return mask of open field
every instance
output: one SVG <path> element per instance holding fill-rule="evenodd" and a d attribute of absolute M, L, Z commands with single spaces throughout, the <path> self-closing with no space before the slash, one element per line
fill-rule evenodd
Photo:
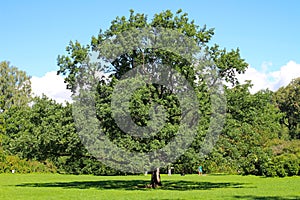
<path fill-rule="evenodd" d="M 267 178 L 251 176 L 217 175 L 197 176 L 199 175 L 188 175 L 184 176 L 174 175 L 170 176 L 162 175 L 163 186 L 158 189 L 147 189 L 143 186 L 150 183 L 150 176 L 83 176 L 51 174 L 0 174 L 0 200 L 35 199 L 102 199 L 127 199 L 129 200 L 134 199 L 138 200 L 143 199 L 227 199 L 268 200 L 300 199 L 300 177 L 272 178 Z"/>

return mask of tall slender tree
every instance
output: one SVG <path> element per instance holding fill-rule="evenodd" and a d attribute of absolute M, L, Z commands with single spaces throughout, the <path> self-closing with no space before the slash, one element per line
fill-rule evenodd
<path fill-rule="evenodd" d="M 285 115 L 281 121 L 284 126 L 288 127 L 289 131 L 289 134 L 292 139 L 300 139 L 300 86 L 300 77 L 291 81 L 286 87 L 282 87 L 278 89 L 275 93 L 274 97 L 277 105 L 281 111 L 286 114 Z"/>
<path fill-rule="evenodd" d="M 28 104 L 30 100 L 31 94 L 31 87 L 30 76 L 27 75 L 26 72 L 20 70 L 16 67 L 12 66 L 10 66 L 10 62 L 4 61 L 0 63 L 0 109 L 2 112 L 6 110 L 12 106 L 13 105 L 20 106 Z"/>

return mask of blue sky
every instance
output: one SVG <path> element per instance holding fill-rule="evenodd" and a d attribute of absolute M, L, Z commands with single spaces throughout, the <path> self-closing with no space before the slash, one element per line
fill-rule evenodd
<path fill-rule="evenodd" d="M 261 1 L 255 0 L 221 0 L 217 1 L 187 0 L 139 0 L 121 1 L 114 0 L 106 1 L 86 0 L 56 0 L 48 1 L 28 0 L 24 1 L 12 0 L 1 1 L 0 23 L 1 27 L 0 38 L 0 61 L 7 60 L 13 65 L 25 71 L 31 76 L 42 77 L 48 72 L 57 70 L 56 59 L 59 54 L 65 54 L 65 48 L 70 40 L 77 40 L 83 44 L 88 44 L 92 35 L 97 35 L 100 29 L 105 30 L 116 16 L 128 16 L 131 8 L 138 12 L 147 14 L 149 19 L 156 13 L 169 9 L 175 11 L 181 8 L 188 13 L 190 19 L 194 19 L 197 24 L 201 25 L 205 24 L 210 28 L 215 28 L 215 35 L 212 42 L 229 49 L 239 47 L 243 58 L 249 63 L 251 67 L 261 72 L 268 73 L 278 70 L 291 61 L 300 64 L 300 1 L 296 0 L 265 0 Z"/>
<path fill-rule="evenodd" d="M 300 1 L 276 1 L 271 0 L 257 1 L 252 0 L 246 1 L 233 0 L 229 1 L 222 0 L 218 1 L 166 1 L 151 0 L 145 1 L 141 0 L 121 1 L 112 0 L 108 1 L 71 1 L 67 0 L 57 1 L 36 1 L 30 0 L 24 1 L 9 0 L 1 2 L 0 22 L 2 29 L 0 36 L 0 60 L 7 60 L 33 76 L 41 76 L 49 71 L 57 70 L 56 61 L 57 55 L 65 53 L 65 47 L 70 40 L 78 40 L 84 44 L 89 43 L 90 37 L 97 34 L 100 28 L 105 30 L 116 16 L 128 16 L 130 7 L 137 12 L 147 13 L 149 18 L 152 18 L 153 14 L 168 9 L 175 11 L 180 8 L 189 14 L 190 18 L 195 20 L 198 25 L 208 24 L 206 26 L 215 28 L 215 35 L 213 41 L 223 47 L 232 48 L 239 47 L 242 55 L 250 65 L 256 68 L 260 68 L 263 62 L 272 62 L 274 68 L 278 68 L 291 60 L 300 63 Z"/>

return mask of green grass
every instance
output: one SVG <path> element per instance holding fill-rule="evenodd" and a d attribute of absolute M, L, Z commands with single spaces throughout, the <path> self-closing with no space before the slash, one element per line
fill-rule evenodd
<path fill-rule="evenodd" d="M 169 176 L 162 175 L 163 186 L 158 189 L 147 189 L 143 186 L 150 183 L 150 176 L 83 176 L 51 174 L 0 174 L 0 200 L 35 199 L 91 199 L 129 199 L 127 200 L 157 199 L 222 199 L 273 200 L 300 199 L 300 177 L 274 178 L 267 178 L 251 176 L 219 175 L 209 175 L 205 176 L 191 175 L 182 176 L 176 175 Z"/>

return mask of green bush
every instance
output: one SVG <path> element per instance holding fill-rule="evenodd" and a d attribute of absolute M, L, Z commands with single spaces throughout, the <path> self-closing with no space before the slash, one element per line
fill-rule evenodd
<path fill-rule="evenodd" d="M 273 159 L 272 160 L 262 165 L 262 175 L 269 177 L 273 177 L 277 176 L 281 177 L 298 175 L 299 173 L 299 166 L 300 162 L 297 156 L 293 154 L 284 154 L 279 156 L 273 157 Z"/>
<path fill-rule="evenodd" d="M 287 174 L 282 164 L 280 165 L 275 166 L 277 167 L 276 170 L 277 176 L 282 177 L 288 176 L 287 175 Z"/>
<path fill-rule="evenodd" d="M 13 169 L 14 171 L 15 169 L 15 173 L 31 173 L 35 172 L 42 173 L 54 173 L 57 171 L 56 168 L 51 162 L 47 161 L 43 163 L 36 161 L 21 159 L 18 156 L 14 155 L 7 155 L 2 151 L 0 151 L 0 173 L 11 173 Z"/>
<path fill-rule="evenodd" d="M 261 166 L 262 170 L 262 175 L 268 177 L 273 177 L 277 176 L 276 167 L 274 163 L 270 161 L 271 162 L 265 163 Z"/>
<path fill-rule="evenodd" d="M 291 176 L 298 175 L 300 162 L 296 155 L 292 154 L 287 154 L 289 155 L 284 155 L 284 168 L 286 172 L 289 175 L 287 176 Z"/>

